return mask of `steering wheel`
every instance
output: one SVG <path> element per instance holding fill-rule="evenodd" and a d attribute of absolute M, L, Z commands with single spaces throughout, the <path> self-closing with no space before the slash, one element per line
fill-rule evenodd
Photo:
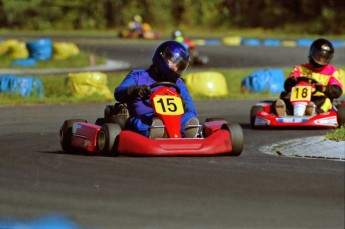
<path fill-rule="evenodd" d="M 299 76 L 301 77 L 296 77 L 296 83 L 298 83 L 302 81 L 310 84 L 317 84 L 318 82 L 316 79 L 308 77 L 309 76 Z"/>
<path fill-rule="evenodd" d="M 150 85 L 148 86 L 152 89 L 160 86 L 171 87 L 175 89 L 178 94 L 180 94 L 180 88 L 174 83 L 167 81 L 163 81 L 161 82 L 157 82 Z M 143 97 L 142 100 L 143 104 L 149 107 L 151 107 L 151 104 L 149 100 L 148 102 L 148 98 L 149 96 L 145 97 Z"/>
<path fill-rule="evenodd" d="M 180 93 L 180 88 L 174 83 L 167 81 L 163 81 L 161 82 L 157 82 L 150 85 L 151 90 L 152 89 L 160 86 L 173 87 L 179 95 Z"/>

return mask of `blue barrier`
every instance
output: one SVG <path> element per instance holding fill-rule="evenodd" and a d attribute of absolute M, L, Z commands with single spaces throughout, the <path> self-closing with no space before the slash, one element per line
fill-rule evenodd
<path fill-rule="evenodd" d="M 241 40 L 241 44 L 243 45 L 250 46 L 259 46 L 261 43 L 259 39 L 249 38 L 245 38 Z"/>
<path fill-rule="evenodd" d="M 306 38 L 294 40 L 274 39 L 263 39 L 262 41 L 259 39 L 253 38 L 228 37 L 220 39 L 197 39 L 195 43 L 198 45 L 202 46 L 207 45 L 234 45 L 255 46 L 261 46 L 259 45 L 268 46 L 280 46 L 293 47 L 297 46 L 308 47 L 312 44 L 313 40 L 311 39 Z M 333 40 L 335 41 L 331 41 L 335 48 L 336 47 L 344 47 L 345 45 L 345 41 L 343 40 Z M 231 41 L 232 38 L 235 40 Z M 191 41 L 194 42 L 194 40 Z"/>
<path fill-rule="evenodd" d="M 336 41 L 331 41 L 334 47 L 344 47 L 345 45 L 345 41 L 343 40 L 334 40 Z"/>
<path fill-rule="evenodd" d="M 42 83 L 40 79 L 39 78 L 27 76 L 28 77 L 19 77 L 11 75 L 6 75 L 8 76 L 1 76 L 0 79 L 0 93 L 11 95 L 16 94 L 18 94 L 24 97 L 29 97 L 31 96 L 43 98 L 44 96 L 44 88 Z"/>
<path fill-rule="evenodd" d="M 264 69 L 262 70 L 256 71 L 252 73 L 248 76 L 246 77 L 242 80 L 241 85 L 242 90 L 246 91 L 246 90 L 252 93 L 259 93 L 263 92 L 268 91 L 273 94 L 278 94 L 284 91 L 284 82 L 285 80 L 283 71 L 280 69 Z"/>
<path fill-rule="evenodd" d="M 297 46 L 308 47 L 312 44 L 313 40 L 309 39 L 298 39 L 296 42 L 296 44 Z"/>
<path fill-rule="evenodd" d="M 48 60 L 52 58 L 53 49 L 52 40 L 48 38 L 43 38 L 33 41 L 27 42 L 26 44 L 30 54 L 30 57 L 40 61 Z"/>
<path fill-rule="evenodd" d="M 218 39 L 208 39 L 205 41 L 205 45 L 221 45 L 221 41 Z"/>
<path fill-rule="evenodd" d="M 266 39 L 263 41 L 263 45 L 266 46 L 279 46 L 281 45 L 281 41 L 277 39 Z"/>
<path fill-rule="evenodd" d="M 11 66 L 29 67 L 32 67 L 36 65 L 36 60 L 32 58 L 27 58 L 25 59 L 18 59 L 11 62 Z"/>

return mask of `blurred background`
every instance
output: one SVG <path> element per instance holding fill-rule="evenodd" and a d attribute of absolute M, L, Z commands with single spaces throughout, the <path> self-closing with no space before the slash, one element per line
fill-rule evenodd
<path fill-rule="evenodd" d="M 345 4 L 343 0 L 324 0 L 320 1 L 310 0 L 214 0 L 123 0 L 1 0 L 0 5 L 0 30 L 60 31 L 87 30 L 119 30 L 125 27 L 135 14 L 141 15 L 142 19 L 163 34 L 169 34 L 174 27 L 184 30 L 209 32 L 214 30 L 223 31 L 242 29 L 261 29 L 265 31 L 282 31 L 286 33 L 292 33 L 326 35 L 345 35 Z"/>

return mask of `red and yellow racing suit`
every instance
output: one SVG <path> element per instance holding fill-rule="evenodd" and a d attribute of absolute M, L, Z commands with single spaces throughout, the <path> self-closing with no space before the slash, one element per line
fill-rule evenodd
<path fill-rule="evenodd" d="M 329 64 L 326 65 L 320 69 L 315 69 L 312 64 L 307 63 L 294 67 L 290 75 L 286 80 L 284 84 L 284 88 L 286 92 L 290 92 L 292 87 L 296 84 L 296 78 L 302 76 L 310 77 L 316 80 L 320 84 L 313 96 L 312 100 L 315 104 L 317 113 L 327 112 L 332 109 L 332 103 L 333 99 L 340 97 L 342 94 L 343 85 L 342 85 L 340 77 L 340 70 L 333 66 Z"/>

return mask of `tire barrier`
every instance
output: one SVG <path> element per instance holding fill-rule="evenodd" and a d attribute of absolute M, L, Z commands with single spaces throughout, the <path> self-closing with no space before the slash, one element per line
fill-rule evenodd
<path fill-rule="evenodd" d="M 219 39 L 192 39 L 192 42 L 198 45 L 202 46 L 207 45 L 220 45 L 239 46 L 243 45 L 244 46 L 275 46 L 296 47 L 296 46 L 303 47 L 309 47 L 313 41 L 313 39 L 305 38 L 293 40 L 277 39 L 266 39 L 248 38 L 244 38 L 237 36 L 230 36 Z M 330 42 L 335 46 L 333 47 L 344 47 L 345 45 L 345 40 L 334 40 Z"/>
<path fill-rule="evenodd" d="M 79 55 L 80 51 L 76 44 L 69 42 L 52 42 L 52 40 L 47 38 L 42 38 L 34 41 L 24 42 L 13 39 L 8 40 L 0 42 L 0 55 L 6 55 L 13 59 L 11 66 L 20 67 L 32 67 L 36 65 L 36 61 L 43 61 L 52 59 L 57 60 L 62 60 L 74 55 Z"/>
<path fill-rule="evenodd" d="M 92 96 L 93 94 L 97 94 L 98 95 L 103 96 L 109 99 L 113 99 L 113 94 L 110 90 L 107 85 L 107 76 L 105 73 L 99 72 L 81 72 L 79 73 L 69 73 L 67 78 L 65 80 L 65 85 L 67 89 L 72 95 L 77 97 Z"/>
<path fill-rule="evenodd" d="M 226 96 L 228 93 L 227 83 L 225 79 L 224 75 L 218 72 L 208 71 L 204 71 L 206 72 L 199 72 L 191 73 L 183 77 L 185 81 L 188 90 L 192 96 L 195 95 L 209 97 L 219 97 Z"/>
<path fill-rule="evenodd" d="M 284 82 L 285 80 L 283 71 L 279 69 L 261 69 L 263 70 L 256 71 L 252 73 L 248 76 L 243 79 L 241 83 L 241 92 L 244 93 L 254 93 L 269 92 L 272 94 L 280 94 L 283 90 L 284 92 Z"/>
<path fill-rule="evenodd" d="M 78 49 L 77 45 L 71 42 L 54 42 L 53 45 L 53 59 L 55 60 L 59 60 L 66 59 L 71 56 L 78 55 L 80 52 L 79 47 Z"/>
<path fill-rule="evenodd" d="M 26 58 L 24 59 L 17 59 L 11 62 L 11 66 L 16 67 L 16 66 L 23 67 L 34 67 L 36 64 L 36 60 L 32 58 Z"/>
<path fill-rule="evenodd" d="M 43 98 L 44 96 L 44 87 L 40 79 L 36 77 L 27 76 L 23 77 L 19 77 L 11 75 L 7 75 L 5 76 L 1 76 L 0 79 L 0 93 L 11 95 L 19 94 L 23 97 L 36 97 Z"/>
<path fill-rule="evenodd" d="M 51 39 L 47 38 L 43 38 L 36 40 L 27 42 L 26 44 L 30 54 L 30 57 L 35 59 L 36 60 L 40 61 L 49 60 L 52 58 L 53 49 L 52 45 L 53 43 Z"/>

